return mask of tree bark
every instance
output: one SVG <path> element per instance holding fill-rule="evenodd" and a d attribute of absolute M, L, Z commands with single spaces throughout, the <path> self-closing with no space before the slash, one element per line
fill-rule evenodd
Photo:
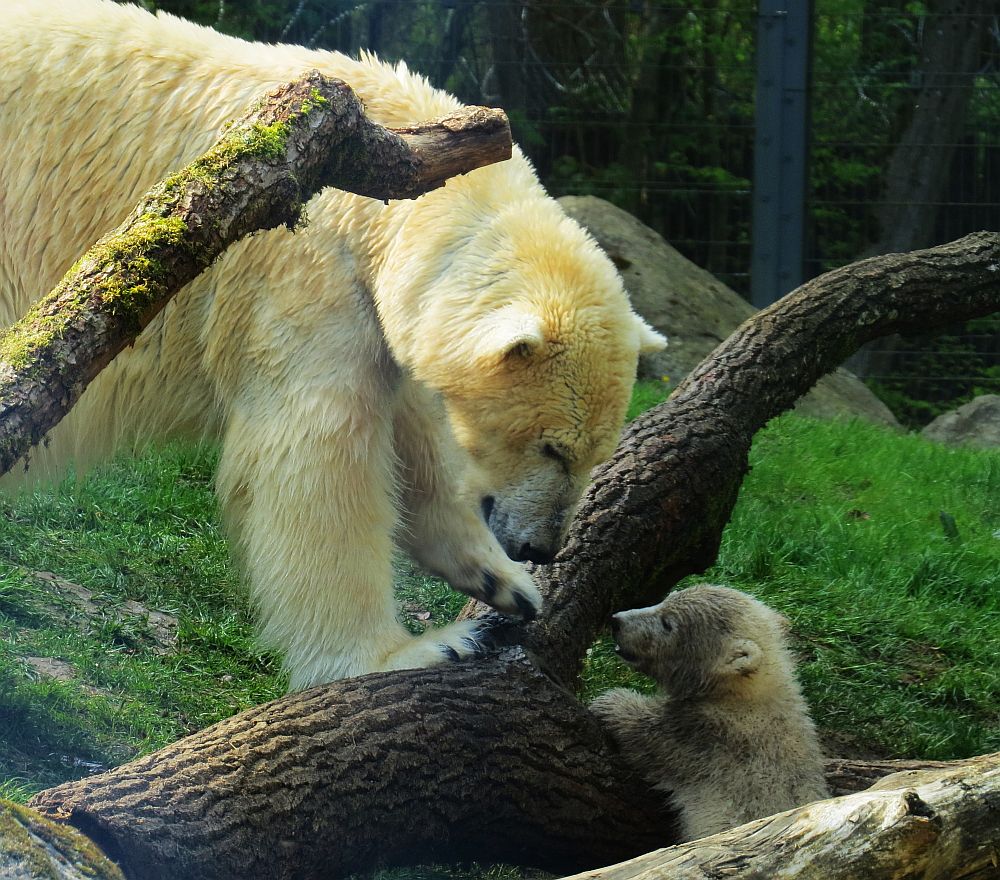
<path fill-rule="evenodd" d="M 1000 311 L 1000 234 L 983 232 L 928 250 L 869 259 L 819 276 L 747 320 L 688 376 L 667 402 L 641 416 L 627 428 L 613 457 L 594 472 L 565 544 L 553 565 L 535 572 L 545 600 L 545 613 L 531 625 L 501 623 L 496 637 L 525 647 L 548 673 L 572 688 L 586 650 L 614 611 L 658 601 L 683 577 L 703 571 L 713 563 L 746 469 L 752 436 L 768 421 L 791 407 L 796 399 L 867 340 L 895 332 L 928 328 Z M 489 616 L 486 606 L 476 606 L 465 614 Z"/>
<path fill-rule="evenodd" d="M 6 472 L 68 411 L 94 376 L 149 323 L 175 292 L 198 275 L 231 244 L 249 233 L 282 225 L 294 226 L 306 201 L 323 187 L 332 186 L 379 199 L 415 197 L 442 184 L 449 177 L 511 156 L 510 130 L 502 111 L 473 107 L 451 117 L 392 133 L 366 119 L 360 102 L 347 85 L 313 72 L 270 93 L 238 120 L 206 155 L 151 190 L 117 230 L 105 237 L 76 264 L 54 290 L 0 337 L 0 473 Z"/>
<path fill-rule="evenodd" d="M 945 770 L 949 768 L 957 768 L 979 759 L 968 759 L 964 761 L 925 761 L 902 759 L 860 760 L 831 758 L 826 761 L 826 781 L 833 796 L 837 797 L 866 790 L 884 777 L 909 771 L 926 770 Z"/>
<path fill-rule="evenodd" d="M 120 869 L 103 855 L 90 839 L 77 830 L 45 818 L 34 810 L 0 799 L 0 876 L 6 880 L 125 880 Z"/>
<path fill-rule="evenodd" d="M 747 321 L 691 374 L 669 400 L 632 424 L 611 461 L 597 471 L 555 565 L 535 572 L 546 597 L 545 615 L 534 624 L 516 624 L 472 605 L 468 613 L 487 617 L 497 643 L 524 644 L 528 658 L 504 656 L 428 670 L 388 673 L 335 683 L 255 709 L 109 773 L 42 792 L 34 802 L 46 815 L 69 822 L 89 834 L 137 877 L 331 877 L 387 865 L 475 857 L 563 871 L 607 863 L 676 838 L 674 819 L 633 779 L 570 693 L 583 655 L 613 610 L 660 598 L 682 577 L 711 565 L 746 468 L 750 440 L 757 429 L 784 410 L 857 345 L 880 334 L 1000 311 L 1000 234 L 980 233 L 929 251 L 871 259 L 817 278 Z"/>
<path fill-rule="evenodd" d="M 607 745 L 601 728 L 570 694 L 556 686 L 515 650 L 487 662 L 362 676 L 286 697 L 217 724 L 163 750 L 102 775 L 44 791 L 31 804 L 43 814 L 81 828 L 135 878 L 302 878 L 337 877 L 382 866 L 468 860 L 525 864 L 556 872 L 620 860 L 676 840 L 673 817 L 657 798 L 632 778 Z"/>
<path fill-rule="evenodd" d="M 625 863 L 577 875 L 567 880 L 703 880 L 707 877 L 766 878 L 772 880 L 895 880 L 902 877 L 918 877 L 922 880 L 953 880 L 957 878 L 995 878 L 1000 875 L 1000 839 L 997 809 L 1000 799 L 1000 753 L 937 769 L 893 774 L 863 793 L 815 803 L 694 842 L 648 854 Z"/>

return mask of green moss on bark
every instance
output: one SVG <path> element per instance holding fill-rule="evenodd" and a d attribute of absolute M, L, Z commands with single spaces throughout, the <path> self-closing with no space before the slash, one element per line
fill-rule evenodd
<path fill-rule="evenodd" d="M 102 880 L 122 880 L 122 873 L 89 839 L 71 829 L 62 827 L 29 809 L 7 801 L 0 801 L 0 870 L 28 870 L 36 880 L 56 880 L 65 875 L 56 864 L 59 856 L 82 876 L 98 878 Z"/>
<path fill-rule="evenodd" d="M 299 109 L 286 120 L 234 127 L 218 144 L 189 166 L 168 178 L 147 197 L 146 209 L 124 234 L 115 234 L 97 243 L 67 274 L 56 289 L 35 304 L 23 318 L 0 336 L 0 361 L 20 371 L 29 369 L 79 318 L 79 310 L 101 308 L 137 331 L 142 317 L 163 293 L 167 274 L 156 255 L 168 248 L 183 247 L 188 228 L 184 220 L 172 215 L 182 194 L 195 185 L 214 190 L 228 171 L 241 162 L 280 159 L 285 155 L 294 120 L 330 103 L 315 87 Z M 192 253 L 192 257 L 208 266 L 209 255 Z"/>
<path fill-rule="evenodd" d="M 0 360 L 19 370 L 29 368 L 79 317 L 78 310 L 101 305 L 115 317 L 134 320 L 137 326 L 141 316 L 161 294 L 166 272 L 154 254 L 183 245 L 188 226 L 180 217 L 163 217 L 147 213 L 140 216 L 124 234 L 117 234 L 99 242 L 73 266 L 56 289 L 33 306 L 22 319 L 8 329 L 0 339 Z"/>

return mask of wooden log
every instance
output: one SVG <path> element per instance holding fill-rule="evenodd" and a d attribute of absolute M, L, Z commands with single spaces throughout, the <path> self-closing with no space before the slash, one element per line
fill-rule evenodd
<path fill-rule="evenodd" d="M 546 671 L 573 688 L 585 653 L 614 611 L 658 602 L 681 578 L 702 572 L 714 562 L 747 468 L 752 437 L 766 422 L 785 411 L 820 378 L 868 340 L 893 333 L 929 329 L 1000 310 L 1000 233 L 980 232 L 932 249 L 868 259 L 815 278 L 746 321 L 692 372 L 667 400 L 629 424 L 613 457 L 595 471 L 555 564 L 534 571 L 545 602 L 545 612 L 532 624 L 503 621 L 484 605 L 471 604 L 462 614 L 496 620 L 496 639 L 524 646 Z"/>
<path fill-rule="evenodd" d="M 91 840 L 78 830 L 50 820 L 31 809 L 0 799 L 0 878 L 7 880 L 125 880 L 121 870 L 103 855 Z"/>
<path fill-rule="evenodd" d="M 554 685 L 516 650 L 489 661 L 364 676 L 293 694 L 226 720 L 155 753 L 108 772 L 41 792 L 31 803 L 48 818 L 65 821 L 86 832 L 134 878 L 154 880 L 243 878 L 333 878 L 389 866 L 441 861 L 507 862 L 557 871 L 623 859 L 677 839 L 672 812 L 631 773 L 609 745 L 599 724 L 568 692 Z"/>
<path fill-rule="evenodd" d="M 1000 878 L 1000 752 L 928 770 L 907 771 L 886 777 L 868 791 L 807 805 L 696 841 L 656 851 L 623 863 L 575 875 L 569 880 L 703 880 L 707 878 L 789 880 L 897 880 L 901 878 L 944 880 Z"/>

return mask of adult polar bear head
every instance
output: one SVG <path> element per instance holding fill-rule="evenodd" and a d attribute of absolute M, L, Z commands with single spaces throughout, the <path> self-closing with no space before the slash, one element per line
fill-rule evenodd
<path fill-rule="evenodd" d="M 468 456 L 462 489 L 465 498 L 478 507 L 508 556 L 517 561 L 549 562 L 558 549 L 573 508 L 593 467 L 610 456 L 617 442 L 634 379 L 638 353 L 662 349 L 666 340 L 632 312 L 617 271 L 595 242 L 546 195 L 519 154 L 512 168 L 483 170 L 450 182 L 441 194 L 430 194 L 415 213 L 422 234 L 399 236 L 388 261 L 394 266 L 383 281 L 392 287 L 392 301 L 409 307 L 380 315 L 390 343 L 417 378 L 441 393 L 455 438 Z"/>
<path fill-rule="evenodd" d="M 164 436 L 217 437 L 222 447 L 217 483 L 220 508 L 258 610 L 263 641 L 283 651 L 294 688 L 368 671 L 426 665 L 475 651 L 476 623 L 462 622 L 412 638 L 397 620 L 392 587 L 393 546 L 400 546 L 455 587 L 504 611 L 532 616 L 540 607 L 539 591 L 518 559 L 550 559 L 591 466 L 612 453 L 641 351 L 664 342 L 633 314 L 611 262 L 546 194 L 518 150 L 509 161 L 482 168 L 416 200 L 388 204 L 327 189 L 308 204 L 309 223 L 295 232 L 278 228 L 239 243 L 183 291 L 97 379 L 32 460 L 34 471 L 75 458 L 78 464 Z M 208 149 L 222 126 L 258 95 L 312 68 L 350 83 L 373 120 L 391 128 L 452 112 L 459 102 L 401 66 L 293 46 L 252 44 L 173 17 L 106 0 L 7 0 L 0 37 L 0 162 L 0 316 L 12 321 L 153 184 Z"/>

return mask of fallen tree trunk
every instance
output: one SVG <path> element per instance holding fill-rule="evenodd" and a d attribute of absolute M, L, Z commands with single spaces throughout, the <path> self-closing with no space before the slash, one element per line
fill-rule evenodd
<path fill-rule="evenodd" d="M 114 771 L 41 793 L 32 803 L 48 817 L 68 821 L 86 833 L 135 878 L 338 877 L 380 866 L 469 860 L 531 864 L 554 872 L 619 860 L 676 840 L 671 817 L 659 800 L 633 779 L 606 745 L 602 729 L 572 695 L 557 687 L 516 651 L 487 662 L 362 676 L 292 695 L 227 720 Z"/>
<path fill-rule="evenodd" d="M 836 758 L 826 760 L 825 770 L 827 783 L 832 795 L 836 797 L 867 790 L 880 780 L 890 775 L 911 771 L 956 769 L 978 759 L 968 759 L 964 761 L 923 761 L 902 759 L 856 760 Z"/>
<path fill-rule="evenodd" d="M 707 877 L 815 880 L 894 880 L 903 876 L 925 880 L 948 880 L 999 877 L 1000 869 L 1000 753 L 930 770 L 902 772 L 886 777 L 868 791 L 804 806 L 690 843 L 654 852 L 621 864 L 577 875 L 567 880 L 703 880 Z"/>
<path fill-rule="evenodd" d="M 541 620 L 528 626 L 492 618 L 497 641 L 524 645 L 529 660 L 492 659 L 421 671 L 391 673 L 332 684 L 255 709 L 109 773 L 42 792 L 33 802 L 41 811 L 86 831 L 138 878 L 327 877 L 393 864 L 474 857 L 565 871 L 614 861 L 676 838 L 673 819 L 637 784 L 570 694 L 582 657 L 611 611 L 660 596 L 682 577 L 712 563 L 743 476 L 752 435 L 866 339 L 916 325 L 926 327 L 1000 310 L 1000 235 L 981 233 L 929 251 L 872 259 L 821 277 L 747 322 L 697 369 L 668 401 L 631 425 L 611 462 L 599 469 L 555 565 L 535 572 L 548 604 Z M 379 701 L 374 688 L 393 693 L 391 701 Z"/>
<path fill-rule="evenodd" d="M 511 156 L 510 130 L 503 111 L 472 107 L 447 118 L 394 132 L 369 121 L 348 85 L 313 72 L 268 94 L 230 127 L 208 153 L 149 192 L 119 228 L 105 237 L 77 262 L 54 290 L 0 336 L 0 475 L 8 470 L 62 418 L 90 382 L 145 327 L 177 291 L 207 268 L 227 247 L 252 232 L 297 223 L 305 201 L 327 185 L 379 199 L 412 198 L 441 185 L 447 178 Z"/>

